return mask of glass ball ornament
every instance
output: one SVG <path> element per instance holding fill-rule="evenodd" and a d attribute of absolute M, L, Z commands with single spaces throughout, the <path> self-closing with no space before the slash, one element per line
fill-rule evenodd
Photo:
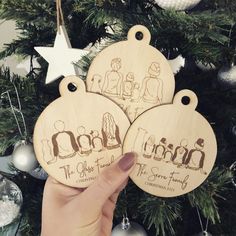
<path fill-rule="evenodd" d="M 32 144 L 24 140 L 22 140 L 19 144 L 18 142 L 12 154 L 12 161 L 15 167 L 21 171 L 28 172 L 34 170 L 38 166 L 38 162 L 35 156 L 34 149 Z"/>
<path fill-rule="evenodd" d="M 38 166 L 37 168 L 33 170 L 28 172 L 31 176 L 37 179 L 44 180 L 46 180 L 48 176 L 48 175 L 45 171 L 41 166 Z"/>
<path fill-rule="evenodd" d="M 234 65 L 230 65 L 232 66 L 225 66 L 220 69 L 218 73 L 218 78 L 219 82 L 220 82 L 225 85 L 234 86 L 236 86 L 236 66 Z"/>
<path fill-rule="evenodd" d="M 170 9 L 175 10 L 181 11 L 188 10 L 189 10 L 196 6 L 201 0 L 155 0 L 155 1 L 158 5 L 160 7 L 166 10 Z"/>
<path fill-rule="evenodd" d="M 113 230 L 112 231 L 111 236 L 148 236 L 146 232 L 142 226 L 135 222 L 130 222 L 128 218 L 127 217 L 122 219 L 124 220 L 119 225 L 115 226 Z"/>
<path fill-rule="evenodd" d="M 23 202 L 22 192 L 21 191 L 17 185 L 11 181 L 5 178 L 0 174 L 0 227 L 3 227 L 8 225 L 11 223 L 19 216 L 21 207 Z"/>

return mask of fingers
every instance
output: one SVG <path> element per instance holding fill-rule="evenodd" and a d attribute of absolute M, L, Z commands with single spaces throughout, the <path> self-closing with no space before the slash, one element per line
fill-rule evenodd
<path fill-rule="evenodd" d="M 110 196 L 106 202 L 103 207 L 103 212 L 104 216 L 109 217 L 107 218 L 112 218 L 113 216 L 113 212 L 115 208 L 117 200 L 121 191 L 124 189 L 127 184 L 127 179 L 126 181 L 122 183 L 118 189 Z"/>
<path fill-rule="evenodd" d="M 135 153 L 126 153 L 119 161 L 106 168 L 98 177 L 95 182 L 86 189 L 80 196 L 80 200 L 85 202 L 89 202 L 91 208 L 95 210 L 96 211 L 100 211 L 105 203 L 113 193 L 115 193 L 118 189 L 123 187 L 122 184 L 126 181 L 127 181 L 128 176 L 132 170 L 133 165 L 134 166 L 136 159 Z"/>
<path fill-rule="evenodd" d="M 46 182 L 44 190 L 44 198 L 46 198 L 48 202 L 48 198 L 55 200 L 53 202 L 58 202 L 56 201 L 57 199 L 59 204 L 60 203 L 67 202 L 68 201 L 79 194 L 84 191 L 84 189 L 74 188 L 67 186 L 59 182 L 50 176 L 49 176 Z"/>

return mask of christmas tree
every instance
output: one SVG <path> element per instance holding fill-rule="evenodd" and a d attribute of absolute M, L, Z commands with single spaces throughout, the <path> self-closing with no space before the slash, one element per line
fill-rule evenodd
<path fill-rule="evenodd" d="M 122 221 L 122 215 L 126 212 L 131 220 L 143 225 L 149 236 L 161 235 L 193 235 L 205 230 L 206 223 L 209 219 L 207 231 L 214 235 L 230 236 L 236 235 L 236 220 L 235 187 L 232 183 L 233 173 L 229 168 L 235 160 L 234 156 L 236 149 L 236 73 L 234 64 L 236 59 L 236 3 L 232 0 L 189 1 L 181 0 L 182 4 L 178 4 L 174 1 L 148 0 L 64 0 L 62 3 L 65 25 L 73 48 L 82 49 L 86 48 L 91 52 L 76 63 L 82 79 L 86 79 L 86 74 L 92 60 L 102 49 L 111 44 L 126 39 L 128 30 L 134 25 L 139 24 L 146 26 L 152 34 L 151 45 L 161 51 L 177 68 L 175 76 L 176 92 L 182 89 L 191 89 L 197 94 L 199 102 L 197 109 L 210 123 L 216 135 L 218 147 L 217 159 L 213 170 L 204 183 L 190 193 L 174 198 L 163 198 L 154 196 L 144 192 L 131 181 L 124 192 L 120 195 L 114 219 L 114 226 Z M 10 155 L 18 142 L 27 136 L 32 137 L 35 123 L 39 115 L 48 104 L 59 96 L 58 89 L 60 78 L 45 86 L 48 64 L 36 51 L 33 47 L 38 46 L 53 47 L 57 28 L 57 14 L 55 1 L 43 0 L 34 1 L 24 0 L 0 0 L 0 18 L 6 20 L 14 20 L 20 33 L 19 37 L 8 44 L 0 54 L 1 60 L 15 53 L 23 58 L 29 57 L 30 71 L 25 77 L 10 74 L 11 68 L 2 67 L 0 71 L 0 94 L 2 94 L 0 102 L 0 156 Z M 3 176 L 17 184 L 21 190 L 24 198 L 20 216 L 15 222 L 0 229 L 0 235 L 15 235 L 16 230 L 26 236 L 40 235 L 41 207 L 44 180 L 33 177 L 31 173 L 20 171 L 12 164 L 10 167 L 15 174 L 10 174 L 0 171 Z M 16 109 L 16 115 L 23 114 L 27 128 L 21 134 L 6 95 L 7 91 L 15 91 L 16 86 L 21 104 L 21 109 Z M 11 104 L 17 104 L 18 96 L 11 94 Z M 41 67 L 35 67 L 34 62 L 36 58 Z"/>

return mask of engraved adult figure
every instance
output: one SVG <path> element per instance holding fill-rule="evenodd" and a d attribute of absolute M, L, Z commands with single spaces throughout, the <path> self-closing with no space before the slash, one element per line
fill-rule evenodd
<path fill-rule="evenodd" d="M 49 141 L 48 139 L 44 139 L 41 141 L 42 145 L 42 152 L 44 161 L 48 164 L 51 164 L 56 161 L 55 160 L 54 155 L 52 155 L 52 152 Z"/>
<path fill-rule="evenodd" d="M 158 77 L 160 74 L 160 67 L 159 63 L 155 62 L 153 62 L 150 66 L 148 70 L 149 75 L 148 76 L 144 78 L 142 85 L 140 94 L 140 98 L 145 102 L 156 104 L 160 104 L 162 103 L 163 91 L 163 84 L 162 80 Z"/>
<path fill-rule="evenodd" d="M 70 131 L 65 131 L 65 125 L 63 121 L 59 120 L 55 122 L 54 125 L 55 128 L 58 132 L 52 136 L 52 141 L 53 147 L 54 159 L 50 162 L 56 162 L 58 156 L 60 159 L 70 158 L 76 155 L 76 153 L 78 150 L 78 146 L 77 146 L 75 138 L 72 132 Z"/>
<path fill-rule="evenodd" d="M 187 158 L 185 163 L 187 167 L 188 168 L 194 170 L 198 170 L 200 169 L 202 174 L 208 174 L 203 170 L 205 158 L 205 154 L 202 150 L 204 147 L 204 139 L 200 138 L 195 142 L 194 147 L 195 145 L 195 149 L 190 150 L 190 151 Z"/>
<path fill-rule="evenodd" d="M 121 92 L 121 85 L 123 77 L 121 73 L 119 71 L 121 67 L 121 59 L 119 58 L 113 58 L 111 62 L 111 70 L 106 72 L 105 77 L 104 83 L 102 89 L 102 93 L 107 95 L 110 96 L 120 96 Z"/>
<path fill-rule="evenodd" d="M 149 133 L 144 129 L 139 127 L 137 131 L 137 133 L 134 139 L 134 141 L 133 145 L 132 150 L 136 150 L 136 152 L 141 153 L 143 152 L 145 142 L 147 133 Z"/>
<path fill-rule="evenodd" d="M 113 117 L 110 113 L 109 114 L 108 112 L 103 115 L 102 128 L 102 133 L 104 145 L 104 147 L 110 150 L 110 149 L 114 149 L 120 147 L 121 145 L 121 140 L 119 134 L 119 127 L 117 126 Z"/>
<path fill-rule="evenodd" d="M 144 146 L 143 156 L 146 158 L 151 158 L 153 153 L 154 153 L 155 147 L 155 136 L 153 135 L 151 135 L 145 143 Z"/>
<path fill-rule="evenodd" d="M 167 164 L 168 163 L 172 162 L 173 154 L 173 144 L 169 144 L 166 149 L 164 156 L 164 160 Z"/>

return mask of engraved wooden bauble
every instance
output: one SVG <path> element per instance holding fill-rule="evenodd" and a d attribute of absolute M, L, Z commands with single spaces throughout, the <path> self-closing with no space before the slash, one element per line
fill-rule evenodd
<path fill-rule="evenodd" d="M 198 101 L 197 96 L 191 90 L 182 90 L 174 96 L 173 104 L 165 105 L 151 109 L 138 117 L 131 126 L 127 133 L 124 143 L 123 152 L 135 151 L 138 155 L 137 163 L 130 176 L 136 185 L 145 191 L 151 194 L 162 197 L 175 197 L 190 192 L 201 184 L 206 179 L 213 167 L 216 158 L 217 150 L 217 145 L 214 133 L 209 123 L 202 115 L 195 111 Z M 183 97 L 189 97 L 189 102 L 188 106 L 183 104 Z"/>
<path fill-rule="evenodd" d="M 175 87 L 174 75 L 170 66 L 167 60 L 162 53 L 150 45 L 151 35 L 148 29 L 141 25 L 135 25 L 128 31 L 128 40 L 115 43 L 101 51 L 94 59 L 89 69 L 86 81 L 88 91 L 98 93 L 108 97 L 118 104 L 125 112 L 131 121 L 137 118 L 137 116 L 149 108 L 165 103 L 169 103 L 172 101 Z M 137 35 L 142 35 L 142 39 L 136 39 Z"/>
<path fill-rule="evenodd" d="M 122 154 L 122 143 L 130 123 L 127 117 L 120 107 L 110 100 L 100 95 L 86 92 L 84 82 L 75 76 L 70 76 L 63 79 L 59 88 L 61 96 L 46 107 L 38 119 L 34 132 L 34 146 L 36 155 L 39 162 L 46 172 L 60 182 L 69 186 L 76 187 L 87 187 L 105 167 L 109 165 L 117 159 Z M 72 84 L 76 87 L 75 91 L 68 90 Z"/>

